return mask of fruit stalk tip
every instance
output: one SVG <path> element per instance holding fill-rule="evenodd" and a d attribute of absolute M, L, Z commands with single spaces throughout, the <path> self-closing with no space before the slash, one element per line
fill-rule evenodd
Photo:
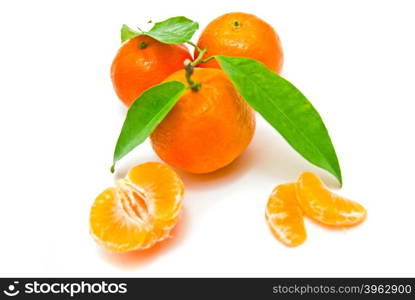
<path fill-rule="evenodd" d="M 187 67 L 191 64 L 191 60 L 189 59 L 185 59 L 183 63 L 184 67 L 186 68 Z"/>
<path fill-rule="evenodd" d="M 143 49 L 147 48 L 148 44 L 143 41 L 139 44 L 139 48 L 142 49 Z"/>

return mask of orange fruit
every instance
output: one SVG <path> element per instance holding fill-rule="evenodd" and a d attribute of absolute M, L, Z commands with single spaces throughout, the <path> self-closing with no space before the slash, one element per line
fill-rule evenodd
<path fill-rule="evenodd" d="M 131 39 L 122 45 L 113 61 L 111 69 L 111 76 L 114 88 L 118 96 L 125 105 L 129 106 L 140 96 L 142 92 L 154 85 L 161 83 L 165 78 L 178 70 L 183 68 L 183 60 L 192 58 L 186 46 L 182 45 L 177 45 L 165 44 L 145 35 L 141 35 Z"/>
<path fill-rule="evenodd" d="M 145 249 L 167 238 L 171 230 L 178 221 L 184 190 L 183 183 L 177 174 L 170 168 L 162 164 L 154 162 L 149 162 L 131 168 L 125 178 L 116 181 L 115 187 L 110 187 L 103 191 L 95 200 L 90 212 L 90 231 L 96 241 L 110 251 L 123 252 L 139 249 Z"/>
<path fill-rule="evenodd" d="M 152 146 L 160 158 L 172 166 L 191 173 L 206 173 L 214 171 L 229 164 L 239 156 L 246 148 L 252 139 L 255 128 L 255 116 L 253 110 L 246 104 L 223 71 L 218 69 L 200 68 L 195 68 L 191 80 L 201 84 L 200 90 L 196 91 L 188 88 L 167 116 L 158 126 L 151 135 Z M 175 80 L 186 83 L 185 71 L 181 70 L 168 77 L 166 81 Z"/>
<path fill-rule="evenodd" d="M 326 189 L 321 181 L 317 176 L 310 172 L 305 172 L 298 178 L 297 189 L 297 198 L 300 205 L 306 215 L 316 221 L 325 225 L 332 226 L 343 227 L 356 225 L 364 220 L 366 216 L 366 211 L 364 207 L 358 203 L 342 197 Z"/>
<path fill-rule="evenodd" d="M 303 213 L 297 201 L 296 192 L 296 186 L 295 182 L 290 184 L 285 184 L 277 186 L 273 191 L 268 201 L 266 208 L 266 220 L 271 231 L 276 238 L 284 244 L 288 246 L 297 246 L 303 243 L 306 239 L 306 232 L 303 217 Z"/>
<path fill-rule="evenodd" d="M 271 70 L 277 73 L 281 71 L 283 60 L 283 53 L 279 37 L 273 28 L 267 23 L 261 19 L 251 14 L 243 13 L 228 13 L 212 21 L 204 30 L 201 35 L 197 44 L 200 49 L 208 48 L 205 57 L 216 55 L 220 55 L 251 58 L 260 61 Z M 206 63 L 200 64 L 201 67 L 215 68 L 219 68 L 219 64 L 214 59 Z M 197 57 L 198 53 L 196 49 L 194 57 Z"/>

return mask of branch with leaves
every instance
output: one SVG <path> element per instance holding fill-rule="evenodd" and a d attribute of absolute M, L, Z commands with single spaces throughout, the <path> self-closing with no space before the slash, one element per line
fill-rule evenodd
<path fill-rule="evenodd" d="M 148 31 L 136 31 L 125 25 L 121 28 L 121 41 L 124 42 L 138 35 L 147 35 L 163 43 L 172 44 L 181 44 L 186 43 L 196 48 L 199 54 L 193 62 L 186 64 L 185 68 L 189 76 L 188 87 L 178 81 L 166 82 L 152 87 L 139 96 L 130 108 L 127 115 L 115 148 L 112 171 L 116 162 L 118 161 L 147 138 L 173 107 L 187 88 L 191 88 L 197 92 L 196 83 L 191 81 L 192 68 L 201 62 L 206 62 L 215 58 L 246 102 L 262 116 L 288 143 L 294 149 L 309 162 L 335 175 L 341 186 L 342 182 L 341 170 L 336 153 L 327 129 L 320 115 L 307 98 L 291 83 L 282 77 L 267 69 L 262 63 L 252 59 L 239 57 L 216 56 L 204 58 L 207 49 L 200 49 L 190 40 L 199 27 L 198 23 L 184 17 L 175 17 L 157 23 Z"/>

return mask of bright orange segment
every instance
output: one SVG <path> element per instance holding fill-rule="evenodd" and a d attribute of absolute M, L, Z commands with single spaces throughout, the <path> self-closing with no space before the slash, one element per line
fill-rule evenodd
<path fill-rule="evenodd" d="M 296 183 L 286 184 L 277 186 L 273 191 L 268 201 L 266 209 L 266 220 L 274 236 L 283 243 L 288 246 L 297 246 L 303 243 L 306 239 L 306 232 L 303 217 L 303 213 L 297 202 L 296 193 Z"/>
<path fill-rule="evenodd" d="M 306 215 L 312 219 L 321 223 L 329 226 L 344 227 L 356 225 L 364 220 L 366 216 L 366 211 L 364 207 L 358 203 L 342 197 L 326 189 L 321 181 L 317 176 L 310 172 L 305 172 L 298 178 L 297 189 L 297 197 L 301 207 Z"/>
<path fill-rule="evenodd" d="M 91 209 L 90 220 L 90 227 L 91 233 L 95 240 L 110 251 L 121 252 L 148 248 L 168 237 L 171 230 L 177 223 L 180 212 L 184 190 L 183 183 L 177 174 L 170 168 L 162 164 L 154 162 L 151 162 L 132 167 L 125 178 L 117 181 L 115 187 L 107 188 L 97 197 Z"/>

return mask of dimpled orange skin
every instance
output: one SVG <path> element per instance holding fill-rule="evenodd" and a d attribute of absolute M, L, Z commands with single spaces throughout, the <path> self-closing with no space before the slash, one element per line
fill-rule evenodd
<path fill-rule="evenodd" d="M 191 173 L 208 173 L 226 166 L 236 159 L 246 148 L 252 139 L 255 129 L 255 115 L 251 107 L 246 104 L 223 71 L 218 69 L 200 68 L 195 68 L 191 80 L 201 83 L 200 91 L 187 90 L 167 116 L 158 126 L 151 136 L 152 146 L 160 158 L 172 166 Z M 166 81 L 175 80 L 186 83 L 184 70 L 175 73 L 167 78 Z"/>
<path fill-rule="evenodd" d="M 273 28 L 267 23 L 261 19 L 251 14 L 243 13 L 228 13 L 212 21 L 204 30 L 201 35 L 197 44 L 200 49 L 208 48 L 206 56 L 220 55 L 251 58 L 259 61 L 266 65 L 271 70 L 279 74 L 283 64 L 283 53 L 279 37 Z M 219 65 L 215 59 L 199 65 L 200 67 L 219 68 Z M 197 51 L 195 51 L 195 57 L 197 57 Z"/>
<path fill-rule="evenodd" d="M 111 69 L 111 76 L 114 88 L 121 101 L 128 107 L 134 102 L 141 93 L 152 86 L 160 83 L 168 76 L 182 68 L 185 59 L 191 59 L 191 56 L 186 46 L 165 44 L 147 36 L 142 35 L 133 38 L 122 45 L 113 61 Z M 142 43 L 146 45 L 143 49 L 139 48 Z"/>

